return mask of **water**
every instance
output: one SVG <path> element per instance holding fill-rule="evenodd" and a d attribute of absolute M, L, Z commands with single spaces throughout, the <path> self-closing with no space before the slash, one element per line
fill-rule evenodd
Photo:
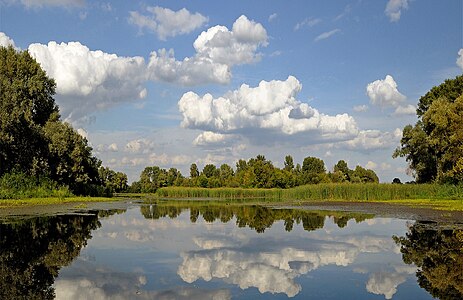
<path fill-rule="evenodd" d="M 255 207 L 221 206 L 179 206 L 133 205 L 123 210 L 93 210 L 42 216 L 4 218 L 0 222 L 0 270 L 1 276 L 0 299 L 132 299 L 338 299 L 433 299 L 432 295 L 444 299 L 463 299 L 463 231 L 440 224 L 390 218 L 380 218 L 368 214 Z"/>

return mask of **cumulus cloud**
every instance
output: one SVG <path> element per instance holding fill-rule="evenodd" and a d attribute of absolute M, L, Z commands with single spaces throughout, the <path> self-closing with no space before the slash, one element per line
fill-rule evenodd
<path fill-rule="evenodd" d="M 344 114 L 333 116 L 326 115 L 311 107 L 307 103 L 303 103 L 297 100 L 296 96 L 303 87 L 294 76 L 290 76 L 284 81 L 275 80 L 271 81 L 261 81 L 257 87 L 251 87 L 245 84 L 238 89 L 227 93 L 221 97 L 215 98 L 210 94 L 206 94 L 202 97 L 193 92 L 186 92 L 178 102 L 179 109 L 183 116 L 181 124 L 184 128 L 199 129 L 222 134 L 239 132 L 245 134 L 251 130 L 266 130 L 286 136 L 302 133 L 315 132 L 320 139 L 340 139 L 356 135 L 358 131 L 355 121 L 351 116 Z"/>
<path fill-rule="evenodd" d="M 370 276 L 366 286 L 367 291 L 374 294 L 380 295 L 384 295 L 386 299 L 392 299 L 393 295 L 397 292 L 397 286 L 406 281 L 406 276 L 402 274 L 392 273 L 380 272 L 378 273 L 374 273 Z"/>
<path fill-rule="evenodd" d="M 463 71 L 463 48 L 458 51 L 458 56 L 456 62 L 456 63 Z"/>
<path fill-rule="evenodd" d="M 64 118 L 72 121 L 80 119 L 98 110 L 102 110 L 122 102 L 131 101 L 142 98 L 146 96 L 146 90 L 143 85 L 146 80 L 145 71 L 146 67 L 143 57 L 120 57 L 100 51 L 92 51 L 87 47 L 78 42 L 58 43 L 51 41 L 48 45 L 38 44 L 31 44 L 28 49 L 29 53 L 38 61 L 49 76 L 55 79 L 57 86 L 57 101 L 60 106 L 61 113 Z"/>
<path fill-rule="evenodd" d="M 366 165 L 365 166 L 366 169 L 376 169 L 378 165 L 374 162 L 372 161 L 368 161 Z"/>
<path fill-rule="evenodd" d="M 166 38 L 189 33 L 198 28 L 202 27 L 209 19 L 199 13 L 190 13 L 186 8 L 176 11 L 166 8 L 156 6 L 154 7 L 149 6 L 145 9 L 150 15 L 147 16 L 135 11 L 131 11 L 128 21 L 132 24 L 137 26 L 140 30 L 146 29 L 157 34 L 158 38 L 161 40 L 166 40 Z"/>
<path fill-rule="evenodd" d="M 316 42 L 326 39 L 327 39 L 339 32 L 340 32 L 340 29 L 336 29 L 326 32 L 323 33 L 317 36 L 314 40 Z"/>
<path fill-rule="evenodd" d="M 406 97 L 399 92 L 397 88 L 397 84 L 391 75 L 387 75 L 384 80 L 377 80 L 368 84 L 366 88 L 366 92 L 372 104 L 384 107 L 390 106 L 395 107 L 399 106 L 403 102 L 405 101 Z"/>
<path fill-rule="evenodd" d="M 386 16 L 388 16 L 391 22 L 396 22 L 400 20 L 402 10 L 408 9 L 408 0 L 389 0 L 386 6 L 385 11 Z"/>
<path fill-rule="evenodd" d="M 0 47 L 6 47 L 11 46 L 15 48 L 16 48 L 15 44 L 13 39 L 12 39 L 3 32 L 0 32 Z"/>
<path fill-rule="evenodd" d="M 345 148 L 353 150 L 369 150 L 386 149 L 398 143 L 402 137 L 402 133 L 401 129 L 397 128 L 392 132 L 382 132 L 378 130 L 363 130 L 359 132 L 358 136 L 351 140 L 342 142 L 335 145 L 340 148 Z"/>
<path fill-rule="evenodd" d="M 393 114 L 396 115 L 415 115 L 416 113 L 416 107 L 412 105 L 407 105 L 405 106 L 399 105 L 396 109 Z"/>
<path fill-rule="evenodd" d="M 137 139 L 129 141 L 125 146 L 125 150 L 126 152 L 137 153 L 145 153 L 145 154 L 152 150 L 155 144 L 151 141 L 143 138 L 144 139 Z"/>
<path fill-rule="evenodd" d="M 261 58 L 260 54 L 256 52 L 259 46 L 266 46 L 268 42 L 267 32 L 261 24 L 248 19 L 246 16 L 242 15 L 234 22 L 231 32 L 227 27 L 218 25 L 210 28 L 199 35 L 193 44 L 196 54 L 181 61 L 176 60 L 172 49 L 168 51 L 164 49 L 151 53 L 148 69 L 150 74 L 150 78 L 154 80 L 159 80 L 186 85 L 193 85 L 209 83 L 217 83 L 224 84 L 229 82 L 231 78 L 231 72 L 230 68 L 235 65 L 246 64 L 256 62 Z"/>
<path fill-rule="evenodd" d="M 194 145 L 200 146 L 214 144 L 222 144 L 226 142 L 227 140 L 231 138 L 231 135 L 226 135 L 209 131 L 205 131 L 196 137 L 196 138 L 193 142 Z"/>

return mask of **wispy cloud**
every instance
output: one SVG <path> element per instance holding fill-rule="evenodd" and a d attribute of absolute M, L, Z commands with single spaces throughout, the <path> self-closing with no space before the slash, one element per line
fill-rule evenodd
<path fill-rule="evenodd" d="M 301 29 L 305 27 L 312 27 L 318 24 L 322 21 L 320 18 L 316 18 L 310 17 L 311 18 L 307 18 L 300 22 L 295 25 L 294 30 L 296 31 Z"/>
<path fill-rule="evenodd" d="M 329 38 L 339 32 L 340 32 L 340 29 L 336 29 L 326 32 L 323 33 L 317 36 L 314 40 L 316 42 Z"/>
<path fill-rule="evenodd" d="M 278 16 L 278 14 L 276 13 L 271 14 L 268 18 L 268 22 L 271 22 L 275 20 Z"/>

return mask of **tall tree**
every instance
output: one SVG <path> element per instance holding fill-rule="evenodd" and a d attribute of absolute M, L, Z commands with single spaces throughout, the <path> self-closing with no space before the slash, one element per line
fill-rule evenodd
<path fill-rule="evenodd" d="M 417 182 L 430 182 L 434 181 L 456 183 L 463 182 L 463 74 L 451 80 L 447 80 L 442 84 L 433 88 L 419 100 L 417 112 L 418 117 L 418 121 L 414 126 L 408 125 L 404 128 L 400 146 L 394 152 L 393 157 L 405 157 L 414 173 Z"/>
<path fill-rule="evenodd" d="M 47 148 L 42 135 L 41 129 L 53 114 L 58 114 L 58 109 L 53 98 L 55 91 L 55 82 L 47 76 L 38 63 L 31 57 L 27 51 L 17 51 L 11 47 L 0 47 L 0 171 L 0 175 L 13 169 L 20 170 L 24 172 L 31 172 L 34 164 L 42 164 L 46 155 Z"/>

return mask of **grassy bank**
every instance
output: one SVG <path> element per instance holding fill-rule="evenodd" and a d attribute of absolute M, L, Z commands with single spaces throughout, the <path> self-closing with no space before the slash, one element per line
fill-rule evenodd
<path fill-rule="evenodd" d="M 321 184 L 301 186 L 289 189 L 254 189 L 232 188 L 199 188 L 177 187 L 166 187 L 157 190 L 154 196 L 158 198 L 205 198 L 228 199 L 243 199 L 264 198 L 267 200 L 282 201 L 289 200 L 344 200 L 349 201 L 354 200 L 359 201 L 382 200 L 428 199 L 441 199 L 454 200 L 463 199 L 463 186 L 440 185 L 430 184 L 412 184 L 408 185 L 394 184 L 347 184 Z"/>
<path fill-rule="evenodd" d="M 0 209 L 2 208 L 21 207 L 26 206 L 47 205 L 51 205 L 67 203 L 74 203 L 79 204 L 89 202 L 101 202 L 116 201 L 121 199 L 101 197 L 78 197 L 75 196 L 71 197 L 64 198 L 56 197 L 33 198 L 17 199 L 6 199 L 0 200 Z"/>

